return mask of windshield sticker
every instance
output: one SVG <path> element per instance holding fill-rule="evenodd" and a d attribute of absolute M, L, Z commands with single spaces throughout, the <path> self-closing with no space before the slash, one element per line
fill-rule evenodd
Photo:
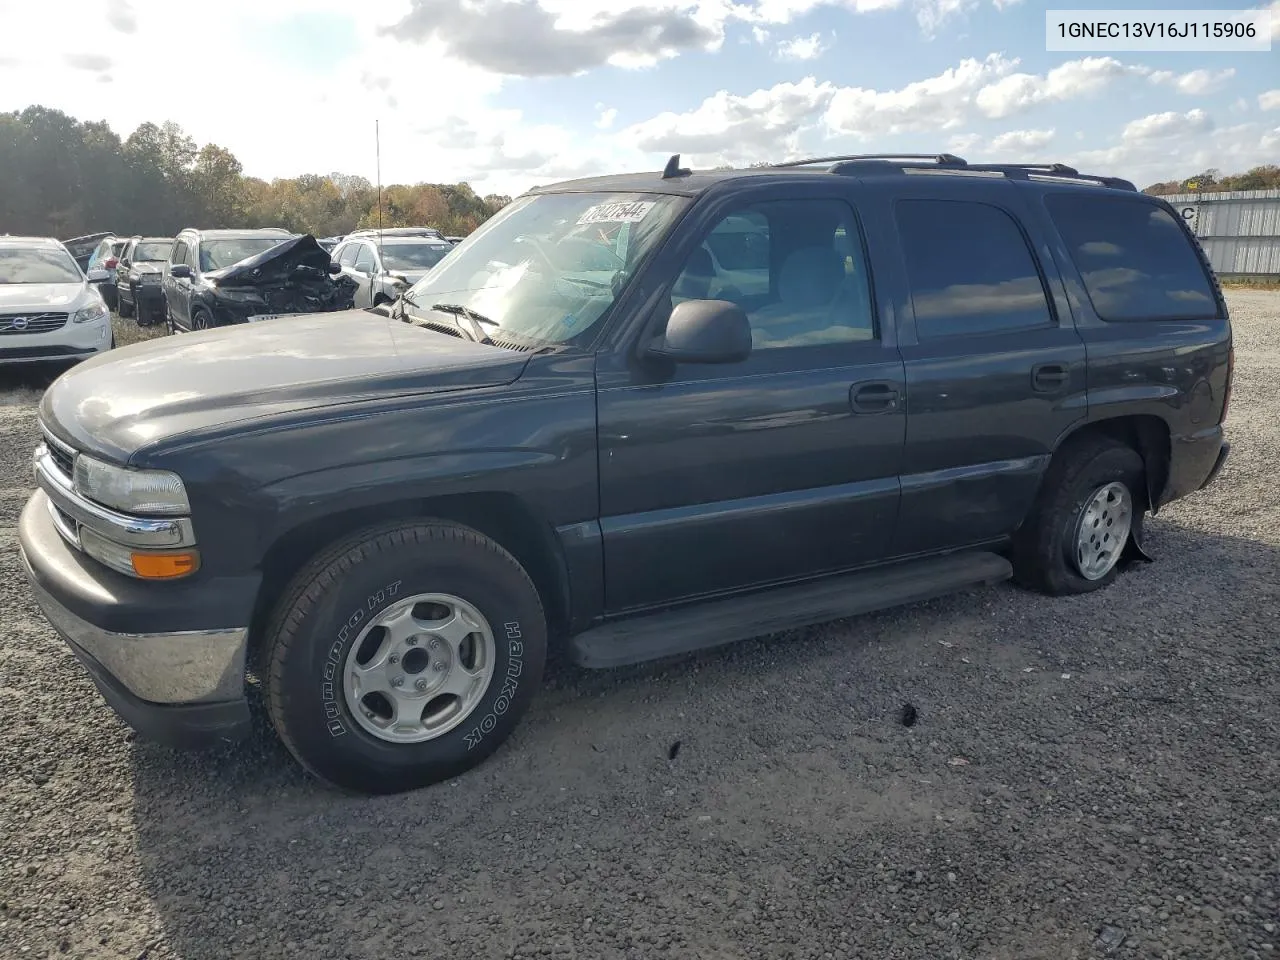
<path fill-rule="evenodd" d="M 577 221 L 578 225 L 601 223 L 630 223 L 642 221 L 656 204 L 656 201 L 633 201 L 631 202 L 614 202 L 595 205 L 587 209 Z"/>

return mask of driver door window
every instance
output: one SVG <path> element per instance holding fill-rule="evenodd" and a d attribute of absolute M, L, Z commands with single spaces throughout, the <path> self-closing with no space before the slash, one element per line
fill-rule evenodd
<path fill-rule="evenodd" d="M 371 275 L 375 273 L 375 263 L 373 251 L 371 247 L 367 245 L 361 245 L 360 251 L 353 265 L 353 269 L 359 272 Z"/>
<path fill-rule="evenodd" d="M 726 299 L 739 305 L 746 312 L 753 332 L 753 351 L 875 340 L 876 336 L 865 250 L 851 207 L 835 200 L 805 200 L 759 204 L 724 216 L 692 254 L 672 286 L 672 306 L 686 299 Z"/>

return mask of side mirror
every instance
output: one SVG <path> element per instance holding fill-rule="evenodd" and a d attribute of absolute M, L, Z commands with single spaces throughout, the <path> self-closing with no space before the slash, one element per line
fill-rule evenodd
<path fill-rule="evenodd" d="M 669 319 L 665 334 L 654 339 L 646 349 L 646 354 L 677 362 L 713 364 L 742 362 L 750 355 L 752 347 L 751 327 L 745 313 L 737 304 L 722 300 L 689 300 L 676 305 Z"/>
<path fill-rule="evenodd" d="M 129 258 L 125 258 L 120 261 L 120 266 L 126 269 L 128 269 L 132 266 L 132 262 Z"/>
<path fill-rule="evenodd" d="M 87 278 L 90 283 L 101 283 L 108 279 L 108 271 L 103 268 L 93 268 L 88 271 Z"/>
<path fill-rule="evenodd" d="M 331 260 L 328 267 L 328 274 L 336 276 L 342 272 L 342 266 L 337 262 Z"/>
<path fill-rule="evenodd" d="M 172 264 L 169 271 L 171 277 L 182 279 L 191 278 L 191 269 L 189 264 L 182 263 Z"/>

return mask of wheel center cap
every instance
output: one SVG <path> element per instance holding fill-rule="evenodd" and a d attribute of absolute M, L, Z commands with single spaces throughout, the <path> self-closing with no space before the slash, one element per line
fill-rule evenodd
<path fill-rule="evenodd" d="M 419 647 L 415 647 L 404 654 L 402 662 L 402 669 L 406 674 L 415 675 L 422 673 L 429 666 L 430 657 L 426 650 Z"/>

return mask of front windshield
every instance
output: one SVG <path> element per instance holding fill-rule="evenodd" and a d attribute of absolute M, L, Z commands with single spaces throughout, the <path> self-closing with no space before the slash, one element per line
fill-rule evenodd
<path fill-rule="evenodd" d="M 689 201 L 675 196 L 634 193 L 566 193 L 528 196 L 508 204 L 406 293 L 406 300 L 422 311 L 436 304 L 460 306 L 495 323 L 485 329 L 490 336 L 507 332 L 521 338 L 562 344 L 597 324 L 642 261 Z"/>
<path fill-rule="evenodd" d="M 416 272 L 431 268 L 440 261 L 445 254 L 452 251 L 453 247 L 443 244 L 421 244 L 384 244 L 381 248 L 383 263 L 386 270 Z"/>
<path fill-rule="evenodd" d="M 51 248 L 0 248 L 0 284 L 75 283 L 81 282 L 82 275 L 75 262 L 68 253 L 61 249 Z"/>
<path fill-rule="evenodd" d="M 253 237 L 249 238 L 206 240 L 200 247 L 200 270 L 204 272 L 224 268 L 277 246 L 289 238 L 277 237 Z"/>
<path fill-rule="evenodd" d="M 154 262 L 167 260 L 172 246 L 171 242 L 143 242 L 136 245 L 132 258 L 132 262 Z"/>

